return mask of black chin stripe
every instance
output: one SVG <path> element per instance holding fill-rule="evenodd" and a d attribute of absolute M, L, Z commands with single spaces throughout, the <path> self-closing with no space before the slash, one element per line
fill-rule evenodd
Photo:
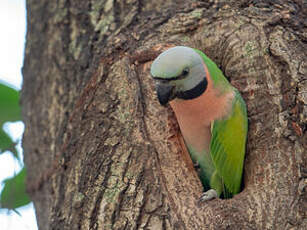
<path fill-rule="evenodd" d="M 206 78 L 204 78 L 198 85 L 191 89 L 183 92 L 177 92 L 176 97 L 181 98 L 179 99 L 184 99 L 188 100 L 189 99 L 193 99 L 198 97 L 206 90 L 208 83 Z"/>

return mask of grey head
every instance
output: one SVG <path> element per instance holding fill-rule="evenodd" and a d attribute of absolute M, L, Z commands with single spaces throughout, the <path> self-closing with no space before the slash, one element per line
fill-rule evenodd
<path fill-rule="evenodd" d="M 187 100 L 195 98 L 201 95 L 205 91 L 207 87 L 207 83 L 206 72 L 204 66 L 204 62 L 201 56 L 193 49 L 188 47 L 182 46 L 176 46 L 165 51 L 158 56 L 154 61 L 151 66 L 151 74 L 153 78 L 156 82 L 156 89 L 158 98 L 161 105 L 164 105 L 175 98 Z"/>

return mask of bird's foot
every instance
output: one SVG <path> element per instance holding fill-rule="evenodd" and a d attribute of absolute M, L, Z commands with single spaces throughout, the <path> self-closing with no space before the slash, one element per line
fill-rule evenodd
<path fill-rule="evenodd" d="M 204 202 L 215 198 L 218 198 L 218 195 L 216 191 L 217 190 L 211 189 L 203 193 L 199 200 L 200 202 Z"/>

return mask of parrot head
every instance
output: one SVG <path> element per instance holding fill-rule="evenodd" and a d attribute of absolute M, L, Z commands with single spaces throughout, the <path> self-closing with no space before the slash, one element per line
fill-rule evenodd
<path fill-rule="evenodd" d="M 193 99 L 201 95 L 206 89 L 208 84 L 204 62 L 201 57 L 194 49 L 187 47 L 182 46 L 178 46 L 169 49 L 160 54 L 154 61 L 151 66 L 151 74 L 153 78 L 156 82 L 156 89 L 158 98 L 161 105 L 166 105 L 170 101 L 176 98 L 179 98 L 185 100 Z"/>

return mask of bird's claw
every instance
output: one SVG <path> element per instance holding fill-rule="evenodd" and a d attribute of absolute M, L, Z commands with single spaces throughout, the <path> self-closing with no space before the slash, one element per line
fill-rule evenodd
<path fill-rule="evenodd" d="M 203 193 L 199 200 L 201 202 L 207 201 L 215 198 L 218 198 L 218 195 L 216 191 L 217 190 L 211 189 Z"/>

